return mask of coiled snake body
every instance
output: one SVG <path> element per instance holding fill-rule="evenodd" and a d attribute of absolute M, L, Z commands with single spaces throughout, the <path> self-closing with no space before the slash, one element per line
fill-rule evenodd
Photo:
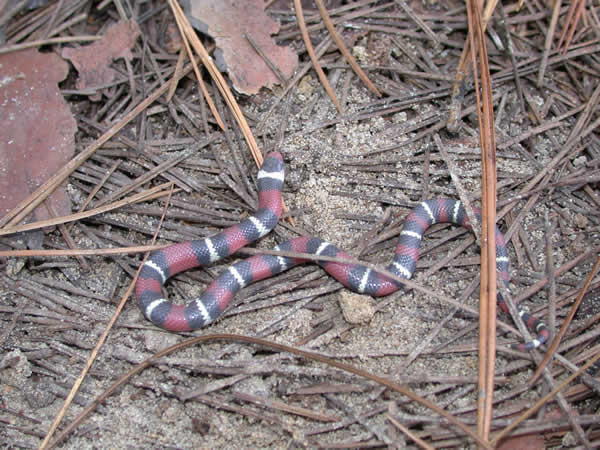
<path fill-rule="evenodd" d="M 259 208 L 254 215 L 212 237 L 175 244 L 152 253 L 142 268 L 136 286 L 136 293 L 140 307 L 148 319 L 158 326 L 171 331 L 189 331 L 203 327 L 214 321 L 226 308 L 233 297 L 240 289 L 249 284 L 272 276 L 308 260 L 270 255 L 257 255 L 230 266 L 211 284 L 201 296 L 185 305 L 174 305 L 162 295 L 162 286 L 168 278 L 182 271 L 195 267 L 208 265 L 233 254 L 241 248 L 267 234 L 276 224 L 282 212 L 281 192 L 284 179 L 284 168 L 282 156 L 275 151 L 267 156 L 258 174 Z M 386 269 L 399 277 L 409 279 L 413 275 L 419 255 L 419 248 L 424 233 L 432 224 L 449 222 L 471 229 L 465 210 L 460 202 L 452 199 L 431 199 L 423 202 L 413 209 L 404 222 L 393 260 Z M 376 296 L 385 296 L 400 289 L 400 284 L 360 264 L 318 261 L 319 265 L 346 287 L 356 292 Z M 315 237 L 298 237 L 281 244 L 274 249 L 344 258 L 349 258 L 348 254 L 333 245 Z M 538 347 L 548 339 L 549 332 L 544 323 L 518 308 L 520 318 L 536 336 L 532 341 L 513 345 L 513 348 L 523 351 Z M 496 243 L 497 269 L 503 283 L 509 284 L 509 263 L 503 234 L 496 228 L 495 235 Z M 498 304 L 503 311 L 508 312 L 507 304 L 498 293 Z"/>

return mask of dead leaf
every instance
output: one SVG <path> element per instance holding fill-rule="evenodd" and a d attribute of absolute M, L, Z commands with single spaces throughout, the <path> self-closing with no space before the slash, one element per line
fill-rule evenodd
<path fill-rule="evenodd" d="M 78 72 L 79 76 L 76 84 L 77 88 L 82 90 L 87 88 L 100 86 L 112 82 L 118 74 L 110 65 L 112 61 L 121 58 L 130 60 L 133 56 L 130 49 L 134 46 L 139 34 L 137 24 L 133 21 L 120 22 L 109 27 L 104 37 L 90 45 L 77 48 L 65 48 L 62 52 L 63 57 L 70 60 Z M 101 94 L 95 94 L 91 99 L 98 102 L 101 98 Z"/>
<path fill-rule="evenodd" d="M 276 45 L 271 36 L 279 31 L 279 23 L 273 20 L 265 13 L 263 0 L 247 0 L 242 2 L 234 0 L 186 0 L 183 4 L 189 20 L 196 29 L 213 37 L 216 43 L 215 61 L 221 70 L 227 71 L 237 92 L 249 95 L 255 94 L 263 87 L 270 87 L 281 82 L 278 78 L 254 49 L 245 36 L 249 37 L 287 80 L 294 74 L 298 64 L 298 57 L 290 48 Z"/>
<path fill-rule="evenodd" d="M 4 215 L 35 190 L 69 161 L 74 153 L 74 136 L 77 126 L 68 106 L 58 88 L 58 82 L 62 81 L 68 73 L 68 64 L 55 53 L 41 53 L 34 49 L 0 55 L 0 122 L 3 128 L 0 136 L 0 216 Z M 71 204 L 64 187 L 59 187 L 48 199 L 58 215 L 71 214 Z M 42 203 L 33 213 L 36 221 L 50 217 L 46 208 Z"/>
<path fill-rule="evenodd" d="M 565 416 L 563 412 L 557 405 L 556 407 L 552 407 L 547 410 L 545 417 L 548 421 L 559 420 Z M 553 432 L 546 432 L 544 435 L 545 439 L 549 440 L 556 439 L 560 439 L 562 440 L 565 436 L 567 432 L 560 430 Z M 579 416 L 579 412 L 572 407 L 571 412 L 574 416 Z"/>
<path fill-rule="evenodd" d="M 526 435 L 508 438 L 502 441 L 502 442 L 497 448 L 497 450 L 511 450 L 515 449 L 524 450 L 545 450 L 545 441 L 543 436 L 539 435 L 535 435 Z"/>

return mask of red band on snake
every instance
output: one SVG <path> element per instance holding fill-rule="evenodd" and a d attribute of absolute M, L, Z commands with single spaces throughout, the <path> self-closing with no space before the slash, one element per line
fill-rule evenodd
<path fill-rule="evenodd" d="M 251 283 L 273 276 L 308 260 L 268 255 L 257 255 L 230 266 L 213 282 L 201 296 L 185 305 L 174 305 L 162 295 L 162 286 L 168 278 L 182 271 L 196 267 L 208 265 L 233 254 L 238 250 L 265 235 L 276 225 L 282 211 L 281 193 L 284 177 L 283 158 L 275 151 L 267 156 L 258 174 L 259 208 L 254 215 L 214 236 L 173 245 L 152 253 L 142 268 L 136 286 L 136 293 L 140 307 L 148 319 L 158 326 L 171 331 L 188 331 L 204 327 L 218 318 L 238 291 Z M 437 223 L 451 223 L 471 229 L 465 209 L 459 201 L 450 199 L 431 199 L 423 202 L 413 209 L 404 222 L 393 260 L 386 269 L 401 278 L 410 279 L 415 271 L 421 240 L 427 228 Z M 401 284 L 359 264 L 315 261 L 324 269 L 347 288 L 353 291 L 374 296 L 384 296 L 401 289 Z M 299 237 L 280 244 L 274 249 L 343 258 L 349 258 L 348 254 L 333 245 L 315 237 Z M 517 307 L 520 318 L 536 337 L 531 341 L 511 346 L 521 351 L 537 348 L 548 340 L 549 332 L 544 323 Z M 497 227 L 495 232 L 497 269 L 501 280 L 509 287 L 509 263 L 504 237 Z M 508 307 L 499 292 L 498 303 L 503 312 L 508 312 Z"/>

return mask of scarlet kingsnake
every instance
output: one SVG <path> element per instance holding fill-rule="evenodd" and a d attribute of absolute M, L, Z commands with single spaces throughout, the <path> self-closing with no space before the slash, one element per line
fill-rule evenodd
<path fill-rule="evenodd" d="M 142 268 L 136 286 L 136 293 L 140 307 L 148 319 L 160 327 L 177 332 L 194 330 L 210 324 L 224 311 L 235 294 L 249 284 L 275 275 L 307 260 L 271 255 L 257 255 L 232 265 L 215 280 L 200 297 L 184 305 L 174 305 L 163 296 L 161 288 L 168 278 L 182 271 L 195 267 L 208 265 L 233 254 L 241 248 L 267 234 L 276 224 L 282 212 L 281 192 L 284 179 L 283 159 L 279 153 L 273 152 L 267 156 L 258 174 L 259 208 L 254 215 L 212 237 L 175 244 L 152 253 Z M 419 255 L 419 248 L 424 233 L 432 224 L 449 222 L 471 229 L 465 209 L 459 201 L 448 199 L 432 199 L 423 202 L 413 209 L 404 222 L 393 260 L 386 269 L 399 277 L 409 279 L 413 275 Z M 362 265 L 324 261 L 317 261 L 319 265 L 346 287 L 354 291 L 374 296 L 385 296 L 398 290 L 402 285 Z M 297 237 L 279 245 L 274 249 L 334 257 L 349 258 L 348 254 L 333 245 L 315 237 Z M 536 336 L 531 342 L 514 344 L 513 348 L 523 351 L 535 348 L 547 341 L 550 333 L 544 323 L 518 308 L 521 319 Z M 501 281 L 509 285 L 508 258 L 503 234 L 496 227 L 495 236 L 496 242 L 497 268 Z M 508 312 L 508 307 L 499 293 L 498 304 L 503 311 Z"/>

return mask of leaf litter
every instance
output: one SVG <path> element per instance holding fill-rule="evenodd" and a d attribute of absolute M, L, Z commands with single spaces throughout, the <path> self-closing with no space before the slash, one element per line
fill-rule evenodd
<path fill-rule="evenodd" d="M 102 39 L 94 43 L 76 48 L 65 48 L 62 52 L 63 58 L 69 59 L 78 72 L 78 78 L 76 84 L 77 89 L 84 90 L 91 88 L 97 88 L 111 83 L 118 76 L 118 72 L 110 66 L 113 61 L 121 58 L 129 60 L 133 58 L 131 51 L 139 35 L 137 24 L 133 21 L 123 21 L 110 26 Z M 98 101 L 101 99 L 101 92 L 88 98 Z M 106 87 L 103 92 L 110 93 Z"/>
<path fill-rule="evenodd" d="M 0 77 L 3 81 L 0 90 L 0 122 L 3 128 L 0 137 L 0 218 L 29 195 L 71 159 L 74 153 L 74 136 L 77 126 L 69 107 L 61 94 L 58 83 L 64 80 L 68 73 L 68 64 L 54 53 L 40 53 L 36 48 L 22 51 L 0 55 Z M 71 214 L 71 201 L 63 184 L 48 199 L 57 215 Z M 33 211 L 34 221 L 43 220 L 52 216 L 43 204 Z"/>
<path fill-rule="evenodd" d="M 457 196 L 448 170 L 455 170 L 475 202 L 478 198 L 480 170 L 473 91 L 467 82 L 461 89 L 463 111 L 458 111 L 459 132 L 445 130 L 453 76 L 465 37 L 465 8 L 413 2 L 329 2 L 329 14 L 341 33 L 386 98 L 377 100 L 351 74 L 334 48 L 330 48 L 316 11 L 304 11 L 319 60 L 346 111 L 341 118 L 309 71 L 294 80 L 312 88 L 299 92 L 292 83 L 287 98 L 265 91 L 239 102 L 266 150 L 272 146 L 283 150 L 298 188 L 285 194 L 296 226 L 281 225 L 258 245 L 269 249 L 281 235 L 317 232 L 368 261 L 386 262 L 405 212 L 424 196 Z M 232 344 L 204 346 L 168 356 L 139 375 L 101 405 L 63 444 L 64 448 L 137 446 L 214 447 L 301 447 L 412 446 L 412 442 L 393 425 L 398 422 L 435 447 L 466 447 L 468 441 L 426 410 L 388 392 L 378 395 L 371 383 L 294 357 Z M 552 294 L 544 292 L 544 247 L 550 244 L 555 254 L 558 322 L 587 275 L 598 244 L 598 155 L 596 130 L 598 89 L 594 31 L 588 28 L 573 36 L 577 46 L 563 56 L 550 52 L 543 88 L 536 86 L 537 59 L 543 46 L 536 27 L 540 17 L 550 20 L 546 10 L 524 12 L 507 6 L 508 23 L 517 52 L 512 60 L 490 44 L 498 134 L 498 192 L 501 223 L 510 240 L 514 294 L 531 309 L 544 315 Z M 348 325 L 336 300 L 338 286 L 314 267 L 308 265 L 246 289 L 218 323 L 199 334 L 221 331 L 263 336 L 317 350 L 403 382 L 467 422 L 476 423 L 477 327 L 472 315 L 420 291 L 375 301 L 375 314 L 361 326 Z M 94 270 L 86 274 L 75 260 L 29 259 L 19 275 L 0 278 L 2 317 L 8 324 L 0 366 L 5 412 L 15 423 L 3 439 L 25 447 L 37 447 L 114 307 L 112 299 L 124 291 L 139 260 L 128 256 L 94 258 Z M 174 193 L 159 240 L 167 243 L 210 235 L 251 212 L 252 185 L 246 150 L 236 129 L 220 132 L 205 111 L 195 83 L 183 77 L 171 102 L 157 101 L 69 177 L 70 193 L 79 207 L 88 195 L 92 205 L 126 188 L 154 168 L 183 155 L 181 162 L 144 181 L 144 187 L 169 180 L 186 189 Z M 141 54 L 133 51 L 130 62 L 136 84 L 121 76 L 121 93 L 101 104 L 86 90 L 77 90 L 74 72 L 63 85 L 73 108 L 84 116 L 80 126 L 83 141 L 95 138 L 128 113 L 128 95 L 148 96 L 146 87 L 171 75 L 176 60 L 152 40 Z M 148 324 L 131 301 L 76 398 L 76 405 L 88 405 L 112 380 L 145 357 L 186 337 L 164 333 Z M 415 282 L 476 309 L 479 255 L 474 248 L 454 256 L 453 232 L 443 227 L 427 236 Z M 543 433 L 546 446 L 579 445 L 578 426 L 592 442 L 598 442 L 598 395 L 583 377 L 563 392 L 575 415 L 559 410 L 524 422 L 509 445 L 526 445 L 518 437 Z M 147 244 L 165 204 L 158 200 L 124 207 L 121 211 L 78 221 L 73 227 L 80 248 Z M 547 381 L 526 385 L 534 364 L 528 356 L 501 352 L 497 360 L 493 428 L 502 429 L 553 386 Z M 578 317 L 561 353 L 549 368 L 556 380 L 598 352 L 598 316 L 594 309 Z M 194 298 L 226 263 L 176 276 L 167 287 L 170 298 Z M 138 13 L 141 30 L 160 30 L 173 24 L 170 14 L 159 3 L 145 2 Z M 301 46 L 294 14 L 279 3 L 270 12 L 283 24 L 277 39 Z M 521 337 L 505 331 L 513 323 L 501 314 L 498 331 L 500 347 Z M 94 18 L 109 22 L 127 12 L 117 1 L 106 14 L 90 10 Z M 43 248 L 64 247 L 60 235 L 48 234 Z M 490 21 L 490 39 L 503 31 L 499 23 Z M 106 63 L 126 74 L 123 59 Z M 589 299 L 597 298 L 600 281 L 595 277 Z M 49 23 L 69 20 L 60 10 Z M 19 33 L 24 22 L 7 30 L 9 37 Z M 551 222 L 550 232 L 544 232 L 544 213 Z M 546 167 L 556 168 L 533 184 Z M 73 36 L 87 27 L 67 27 Z M 317 394 L 297 394 L 318 385 Z M 582 141 L 566 139 L 574 129 Z M 191 156 L 183 153 L 193 144 L 198 151 Z M 334 418 L 334 423 L 319 423 L 318 417 Z M 444 155 L 431 142 L 444 142 Z M 584 71 L 581 61 L 592 62 Z"/>
<path fill-rule="evenodd" d="M 263 0 L 249 0 L 242 2 L 231 0 L 186 0 L 186 14 L 195 28 L 214 38 L 217 48 L 215 55 L 217 66 L 228 73 L 236 90 L 240 93 L 248 95 L 257 94 L 262 87 L 270 88 L 276 84 L 280 84 L 290 78 L 296 70 L 298 63 L 298 58 L 294 50 L 288 46 L 277 45 L 271 36 L 279 31 L 279 23 L 265 13 Z M 265 60 L 269 61 L 283 77 L 282 81 Z M 261 53 L 256 52 L 257 47 Z"/>

